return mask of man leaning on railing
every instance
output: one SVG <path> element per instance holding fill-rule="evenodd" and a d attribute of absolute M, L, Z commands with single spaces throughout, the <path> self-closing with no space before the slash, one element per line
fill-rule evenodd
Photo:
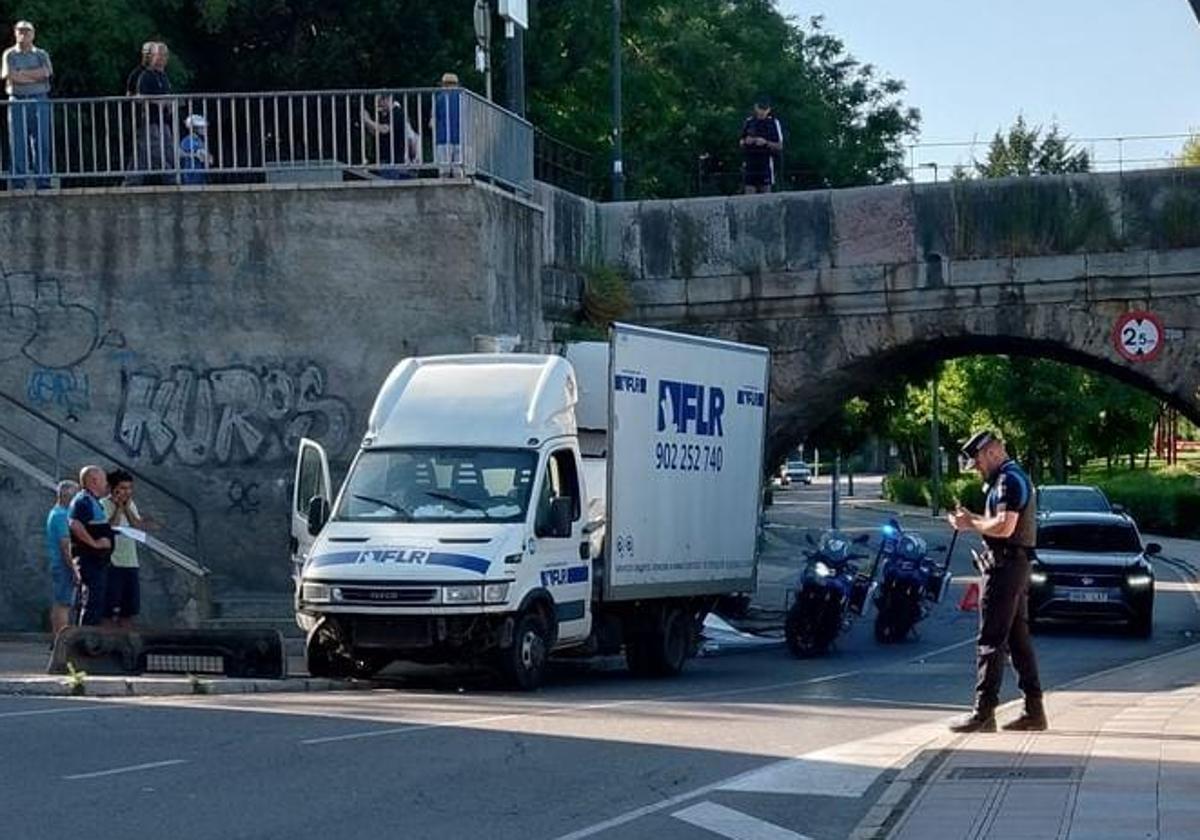
<path fill-rule="evenodd" d="M 35 29 L 31 21 L 21 20 L 14 25 L 15 45 L 5 50 L 0 60 L 0 75 L 4 80 L 9 99 L 8 115 L 11 155 L 12 189 L 24 189 L 31 168 L 37 173 L 37 188 L 49 188 L 52 169 L 52 140 L 51 107 L 48 99 L 53 71 L 49 53 L 34 46 Z"/>
<path fill-rule="evenodd" d="M 172 180 L 162 176 L 148 176 L 144 173 L 175 169 L 175 141 L 176 103 L 171 97 L 172 89 L 165 70 L 169 59 L 169 51 L 165 43 L 155 42 L 151 46 L 150 62 L 137 77 L 136 84 L 137 100 L 134 107 L 134 128 L 136 135 L 134 167 L 136 172 L 125 180 L 127 185 L 160 184 Z"/>

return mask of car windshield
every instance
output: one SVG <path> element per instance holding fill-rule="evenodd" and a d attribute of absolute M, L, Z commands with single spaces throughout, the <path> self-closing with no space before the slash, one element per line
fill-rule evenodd
<path fill-rule="evenodd" d="M 367 450 L 359 456 L 348 478 L 334 519 L 340 521 L 401 522 L 437 522 L 483 520 L 499 522 L 516 522 L 524 519 L 530 496 L 536 461 L 536 453 L 514 450 L 427 448 Z"/>
<path fill-rule="evenodd" d="M 1128 525 L 1108 524 L 1101 525 L 1095 524 L 1072 523 L 1066 524 L 1047 525 L 1040 528 L 1038 534 L 1038 549 L 1097 553 L 1132 553 L 1142 551 L 1138 536 L 1134 528 Z"/>
<path fill-rule="evenodd" d="M 1043 511 L 1106 512 L 1111 512 L 1111 507 L 1103 494 L 1092 488 L 1081 488 L 1064 488 L 1044 489 L 1039 493 L 1038 502 L 1038 510 Z"/>
<path fill-rule="evenodd" d="M 802 461 L 789 461 L 787 464 L 787 468 L 795 470 L 802 470 L 807 469 L 806 463 Z"/>

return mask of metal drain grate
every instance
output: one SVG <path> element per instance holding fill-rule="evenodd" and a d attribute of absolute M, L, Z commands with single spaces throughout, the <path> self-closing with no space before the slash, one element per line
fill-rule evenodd
<path fill-rule="evenodd" d="M 955 767 L 947 772 L 946 778 L 950 780 L 965 781 L 996 781 L 1000 780 L 1019 781 L 1075 781 L 1081 777 L 1082 767 L 1070 765 L 1050 765 L 1046 766 L 1019 767 L 997 766 L 971 766 Z"/>
<path fill-rule="evenodd" d="M 145 670 L 149 672 L 208 674 L 225 674 L 224 659 L 220 656 L 147 654 Z"/>

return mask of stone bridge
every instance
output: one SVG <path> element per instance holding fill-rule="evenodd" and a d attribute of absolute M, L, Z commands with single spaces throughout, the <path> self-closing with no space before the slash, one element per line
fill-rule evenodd
<path fill-rule="evenodd" d="M 1172 170 L 1141 173 L 972 181 L 760 196 L 592 205 L 559 194 L 547 203 L 546 301 L 564 306 L 571 298 L 571 267 L 591 260 L 622 267 L 631 279 L 637 308 L 633 320 L 768 346 L 773 351 L 771 453 L 778 457 L 850 397 L 920 362 L 981 353 L 1025 354 L 1056 359 L 1108 373 L 1172 403 L 1196 421 L 1200 415 L 1200 171 Z M 1152 312 L 1161 330 L 1159 349 L 1152 359 L 1127 360 L 1113 341 L 1117 322 L 1130 312 Z"/>

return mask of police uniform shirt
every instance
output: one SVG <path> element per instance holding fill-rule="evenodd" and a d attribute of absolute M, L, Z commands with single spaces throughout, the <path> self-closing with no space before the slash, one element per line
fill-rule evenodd
<path fill-rule="evenodd" d="M 984 537 L 990 548 L 996 549 L 1007 545 L 1033 549 L 1036 542 L 1036 504 L 1034 500 L 1032 484 L 1027 474 L 1011 458 L 1001 465 L 989 486 L 986 501 L 986 513 L 990 518 L 1007 512 L 1016 512 L 1019 516 L 1017 528 L 1007 540 Z"/>

